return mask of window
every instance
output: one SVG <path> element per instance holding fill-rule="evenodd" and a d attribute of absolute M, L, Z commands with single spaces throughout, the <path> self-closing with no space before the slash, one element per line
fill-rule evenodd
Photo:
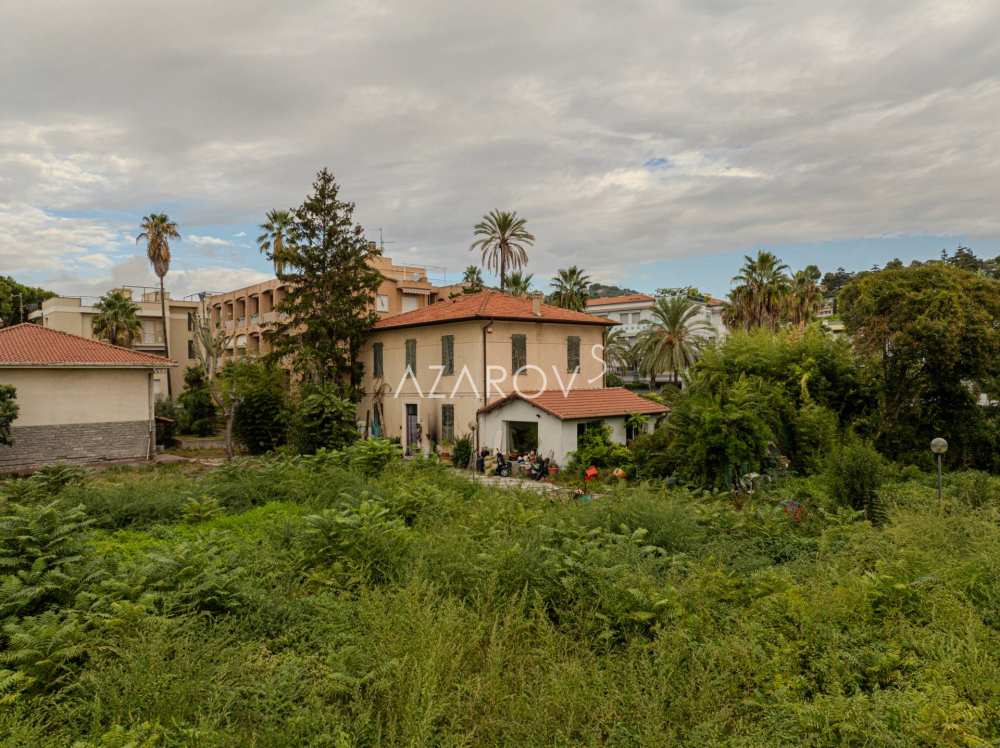
<path fill-rule="evenodd" d="M 196 357 L 195 347 L 194 340 L 189 339 L 187 342 L 187 359 L 195 359 Z"/>
<path fill-rule="evenodd" d="M 442 375 L 454 375 L 454 335 L 446 335 L 441 337 L 441 355 Z"/>
<path fill-rule="evenodd" d="M 567 371 L 571 373 L 580 372 L 580 337 L 576 336 L 567 336 Z"/>
<path fill-rule="evenodd" d="M 407 339 L 405 342 L 405 361 L 406 367 L 415 375 L 417 368 L 417 362 L 416 339 Z"/>
<path fill-rule="evenodd" d="M 511 365 L 513 374 L 519 373 L 527 366 L 526 355 L 526 336 L 523 334 L 513 334 L 511 338 L 512 346 L 512 354 Z"/>
<path fill-rule="evenodd" d="M 376 311 L 381 312 L 389 312 L 389 299 L 388 295 L 382 294 L 378 294 L 376 297 Z"/>
<path fill-rule="evenodd" d="M 373 355 L 373 377 L 380 378 L 384 376 L 383 352 L 383 343 L 379 342 L 375 342 L 372 347 Z"/>
<path fill-rule="evenodd" d="M 454 443 L 454 406 L 451 404 L 443 404 L 441 407 L 441 437 L 443 443 Z"/>

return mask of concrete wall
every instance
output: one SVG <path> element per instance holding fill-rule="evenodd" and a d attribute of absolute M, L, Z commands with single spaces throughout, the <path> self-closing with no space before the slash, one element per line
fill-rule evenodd
<path fill-rule="evenodd" d="M 404 439 L 405 404 L 416 404 L 424 438 L 420 451 L 429 451 L 431 434 L 441 439 L 441 404 L 451 403 L 455 410 L 455 435 L 459 437 L 474 432 L 478 410 L 484 405 L 483 352 L 483 329 L 488 321 L 474 320 L 376 331 L 363 346 L 360 355 L 365 368 L 362 385 L 365 394 L 359 406 L 358 419 L 361 426 L 370 421 L 376 383 L 372 373 L 374 343 L 382 342 L 384 369 L 383 385 L 384 436 Z M 601 350 L 592 350 L 604 340 L 601 326 L 527 322 L 498 322 L 493 323 L 493 332 L 486 334 L 486 361 L 491 377 L 489 403 L 516 390 L 511 373 L 511 334 L 526 334 L 527 363 L 546 372 L 545 377 L 534 368 L 516 378 L 516 387 L 525 392 L 536 391 L 544 385 L 549 389 L 589 389 L 603 386 Z M 581 372 L 574 377 L 566 371 L 567 336 L 581 337 Z M 439 375 L 442 353 L 441 337 L 447 335 L 454 336 L 454 375 Z M 408 338 L 416 341 L 417 361 L 415 377 L 405 377 L 405 342 Z"/>
<path fill-rule="evenodd" d="M 86 462 L 145 458 L 148 452 L 152 413 L 150 369 L 65 369 L 55 368 L 21 369 L 0 368 L 0 383 L 15 386 L 19 414 L 13 425 L 14 446 L 0 446 L 0 471 L 22 469 L 60 461 Z"/>

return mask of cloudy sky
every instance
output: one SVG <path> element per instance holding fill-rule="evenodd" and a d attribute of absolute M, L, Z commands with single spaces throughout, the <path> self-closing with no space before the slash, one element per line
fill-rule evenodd
<path fill-rule="evenodd" d="M 793 266 L 864 268 L 892 257 L 928 257 L 963 242 L 988 257 L 1000 253 L 1000 4 L 994 0 L 932 0 L 820 2 L 708 0 L 464 3 L 425 0 L 272 3 L 226 0 L 169 3 L 4 1 L 0 15 L 0 272 L 71 294 L 99 293 L 114 283 L 148 284 L 153 280 L 133 240 L 142 214 L 165 210 L 182 228 L 168 282 L 175 294 L 232 288 L 265 277 L 268 268 L 254 246 L 255 229 L 268 209 L 300 204 L 315 171 L 328 165 L 372 238 L 383 228 L 388 256 L 431 266 L 432 276 L 454 279 L 470 261 L 471 226 L 492 207 L 517 209 L 538 238 L 529 269 L 544 286 L 555 269 L 576 262 L 596 279 L 641 289 L 690 284 L 723 294 L 744 252 L 762 247 L 776 250 Z"/>

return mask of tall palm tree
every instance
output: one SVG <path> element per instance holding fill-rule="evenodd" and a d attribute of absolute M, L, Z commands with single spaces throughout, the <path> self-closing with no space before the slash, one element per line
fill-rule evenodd
<path fill-rule="evenodd" d="M 260 251 L 271 259 L 274 265 L 276 275 L 282 276 L 289 262 L 289 256 L 286 250 L 286 243 L 292 227 L 293 219 L 290 211 L 273 209 L 266 214 L 266 222 L 259 227 L 263 233 L 256 239 Z"/>
<path fill-rule="evenodd" d="M 726 312 L 726 321 L 727 325 L 748 330 L 755 327 L 767 327 L 773 330 L 777 329 L 786 307 L 786 296 L 789 290 L 789 279 L 786 273 L 788 269 L 773 253 L 766 251 L 759 251 L 755 259 L 746 255 L 744 265 L 739 274 L 732 279 L 736 286 L 729 294 L 730 300 Z"/>
<path fill-rule="evenodd" d="M 169 344 L 169 319 L 167 315 L 164 286 L 164 277 L 169 270 L 171 257 L 169 243 L 170 239 L 181 239 L 176 223 L 172 222 L 167 214 L 157 214 L 153 213 L 143 218 L 141 226 L 142 232 L 136 238 L 136 243 L 146 240 L 147 256 L 160 283 L 160 293 L 161 311 L 164 328 L 164 343 L 165 355 L 168 359 L 170 355 Z M 168 396 L 172 397 L 171 378 L 167 375 Z"/>
<path fill-rule="evenodd" d="M 512 295 L 518 297 L 528 296 L 531 292 L 531 285 L 533 278 L 533 274 L 526 274 L 519 271 L 511 273 L 507 280 L 507 291 Z"/>
<path fill-rule="evenodd" d="M 482 291 L 485 287 L 480 268 L 471 264 L 465 270 L 463 276 L 462 283 L 464 287 L 464 293 L 470 294 Z"/>
<path fill-rule="evenodd" d="M 696 361 L 702 348 L 708 342 L 712 327 L 700 317 L 701 307 L 685 296 L 659 297 L 651 310 L 654 319 L 644 321 L 645 328 L 639 334 L 636 344 L 636 354 L 641 372 L 649 378 L 651 390 L 656 388 L 656 376 L 663 373 L 670 374 L 672 381 L 677 382 L 680 374 Z"/>
<path fill-rule="evenodd" d="M 815 265 L 811 265 L 803 270 L 797 271 L 792 278 L 790 289 L 787 299 L 787 314 L 789 321 L 803 327 L 814 319 L 820 307 L 822 299 L 822 294 L 818 281 L 820 277 L 820 271 Z"/>
<path fill-rule="evenodd" d="M 141 335 L 142 325 L 137 315 L 139 308 L 126 293 L 120 290 L 114 290 L 101 297 L 94 307 L 97 311 L 97 315 L 93 318 L 93 333 L 97 338 L 105 340 L 113 344 L 131 347 L 135 338 Z"/>
<path fill-rule="evenodd" d="M 633 368 L 633 350 L 624 331 L 620 329 L 612 329 L 608 334 L 604 343 L 604 360 L 608 370 L 620 375 Z"/>
<path fill-rule="evenodd" d="M 526 247 L 533 245 L 535 238 L 526 228 L 526 220 L 518 217 L 516 211 L 503 211 L 493 210 L 474 226 L 474 236 L 478 237 L 470 247 L 470 251 L 477 250 L 481 251 L 483 267 L 499 275 L 501 292 L 506 289 L 506 274 L 508 269 L 518 270 L 528 262 Z"/>
<path fill-rule="evenodd" d="M 576 311 L 581 311 L 585 309 L 590 281 L 590 277 L 575 265 L 565 269 L 558 270 L 556 276 L 550 284 L 554 289 L 551 297 L 554 304 L 560 307 Z"/>

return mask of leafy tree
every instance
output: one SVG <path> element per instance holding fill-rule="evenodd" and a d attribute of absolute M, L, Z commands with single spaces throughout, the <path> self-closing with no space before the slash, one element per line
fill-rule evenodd
<path fill-rule="evenodd" d="M 464 293 L 471 294 L 481 292 L 485 287 L 480 268 L 471 264 L 465 270 L 463 276 L 462 283 L 464 287 Z"/>
<path fill-rule="evenodd" d="M 560 269 L 550 285 L 554 289 L 550 297 L 550 301 L 557 306 L 576 311 L 583 311 L 586 307 L 586 303 L 588 296 L 589 276 L 575 265 L 565 269 Z"/>
<path fill-rule="evenodd" d="M 124 291 L 116 290 L 103 295 L 94 306 L 97 311 L 93 321 L 93 332 L 96 337 L 117 345 L 131 347 L 135 338 L 141 335 L 142 325 L 137 315 L 140 308 Z"/>
<path fill-rule="evenodd" d="M 259 227 L 263 233 L 257 238 L 257 243 L 261 252 L 269 256 L 272 260 L 276 274 L 280 276 L 285 273 L 286 268 L 289 258 L 286 254 L 285 245 L 286 240 L 292 228 L 293 218 L 290 211 L 273 209 L 266 214 L 266 222 Z"/>
<path fill-rule="evenodd" d="M 283 372 L 274 365 L 260 361 L 243 360 L 229 363 L 221 373 L 223 387 L 229 392 L 229 398 L 239 404 L 234 413 L 233 433 L 251 454 L 257 455 L 271 451 L 285 443 L 288 427 L 288 411 L 286 399 L 286 384 Z"/>
<path fill-rule="evenodd" d="M 728 327 L 748 330 L 757 327 L 765 327 L 775 331 L 782 319 L 786 304 L 786 296 L 789 290 L 789 279 L 786 273 L 788 269 L 773 253 L 761 250 L 755 258 L 746 255 L 744 265 L 740 272 L 732 281 L 738 285 L 729 293 L 730 300 L 725 312 Z"/>
<path fill-rule="evenodd" d="M 41 288 L 28 286 L 18 283 L 11 277 L 0 276 L 0 327 L 12 325 L 27 321 L 28 312 L 30 308 L 39 306 L 43 301 L 54 296 L 54 293 Z"/>
<path fill-rule="evenodd" d="M 160 290 L 161 313 L 164 326 L 164 345 L 165 355 L 168 359 L 170 355 L 169 344 L 169 318 L 167 314 L 164 284 L 164 277 L 168 273 L 171 259 L 169 240 L 181 238 L 176 223 L 170 220 L 168 214 L 151 214 L 143 218 L 141 226 L 142 231 L 136 238 L 136 242 L 145 241 L 147 249 L 147 256 L 159 281 Z M 172 397 L 171 384 L 171 379 L 167 376 L 168 396 Z"/>
<path fill-rule="evenodd" d="M 618 329 L 612 329 L 607 335 L 604 345 L 604 358 L 607 368 L 617 374 L 621 374 L 633 368 L 635 362 L 634 349 L 629 343 L 625 331 Z"/>
<path fill-rule="evenodd" d="M 531 285 L 533 278 L 533 274 L 525 274 L 519 271 L 510 274 L 507 283 L 507 289 L 510 294 L 517 297 L 522 297 L 527 296 L 532 292 Z"/>
<path fill-rule="evenodd" d="M 360 347 L 369 329 L 378 319 L 374 309 L 374 296 L 383 276 L 370 263 L 380 252 L 377 246 L 366 239 L 362 226 L 353 222 L 354 204 L 339 199 L 339 188 L 332 174 L 325 168 L 316 175 L 312 192 L 292 214 L 293 221 L 283 242 L 283 270 L 278 277 L 289 282 L 288 291 L 276 307 L 282 315 L 266 333 L 273 345 L 272 361 L 287 361 L 303 380 L 317 383 L 349 379 L 353 385 L 359 381 L 361 372 L 356 363 Z M 266 256 L 274 262 L 275 249 L 273 240 Z"/>
<path fill-rule="evenodd" d="M 925 461 L 928 443 L 935 436 L 945 436 L 951 446 L 946 456 L 949 462 L 972 465 L 997 465 L 992 439 L 998 419 L 997 408 L 978 405 L 980 394 L 986 393 L 995 399 L 1000 378 L 1000 330 L 995 321 L 1000 318 L 1000 282 L 937 262 L 915 266 L 863 273 L 843 289 L 839 298 L 842 318 L 858 349 L 873 360 L 880 380 L 878 421 L 873 435 L 879 448 L 891 457 Z"/>
<path fill-rule="evenodd" d="M 229 389 L 223 387 L 219 377 L 223 354 L 233 343 L 233 336 L 228 334 L 222 329 L 216 330 L 209 320 L 196 313 L 194 317 L 194 327 L 193 334 L 195 345 L 195 352 L 214 404 L 224 415 L 226 422 L 225 434 L 227 458 L 232 460 L 233 452 L 232 438 L 234 414 L 238 403 Z"/>
<path fill-rule="evenodd" d="M 471 251 L 479 250 L 482 256 L 481 265 L 499 276 L 501 292 L 506 289 L 508 269 L 519 270 L 529 261 L 526 248 L 533 245 L 535 238 L 526 228 L 526 220 L 518 217 L 516 211 L 503 211 L 493 210 L 482 219 L 474 228 L 475 240 L 470 247 Z"/>
<path fill-rule="evenodd" d="M 19 412 L 19 407 L 16 402 L 16 388 L 11 385 L 6 385 L 0 384 L 0 445 L 9 445 L 13 444 L 12 425 L 16 419 Z"/>
<path fill-rule="evenodd" d="M 207 436 L 214 433 L 217 410 L 204 369 L 201 365 L 187 367 L 185 374 L 185 391 L 177 398 L 183 410 L 183 416 L 181 427 L 182 433 L 190 433 L 200 436 Z"/>
<path fill-rule="evenodd" d="M 647 321 L 636 342 L 635 356 L 641 373 L 649 378 L 651 389 L 655 389 L 657 376 L 662 373 L 670 374 L 673 381 L 677 383 L 679 373 L 691 366 L 697 358 L 711 331 L 711 326 L 700 318 L 700 307 L 685 296 L 659 297 L 652 309 L 653 320 Z"/>
<path fill-rule="evenodd" d="M 848 272 L 842 267 L 838 267 L 836 271 L 824 273 L 820 286 L 825 296 L 835 296 L 846 285 L 853 279 L 854 273 Z"/>
<path fill-rule="evenodd" d="M 814 320 L 822 302 L 822 292 L 817 282 L 820 278 L 820 271 L 815 265 L 811 265 L 803 270 L 797 271 L 792 278 L 787 300 L 787 320 L 793 324 L 802 327 Z"/>
<path fill-rule="evenodd" d="M 320 449 L 341 449 L 359 438 L 356 417 L 356 408 L 349 398 L 345 397 L 340 389 L 331 382 L 304 387 L 296 412 L 294 429 L 296 446 L 300 453 L 311 454 Z"/>

